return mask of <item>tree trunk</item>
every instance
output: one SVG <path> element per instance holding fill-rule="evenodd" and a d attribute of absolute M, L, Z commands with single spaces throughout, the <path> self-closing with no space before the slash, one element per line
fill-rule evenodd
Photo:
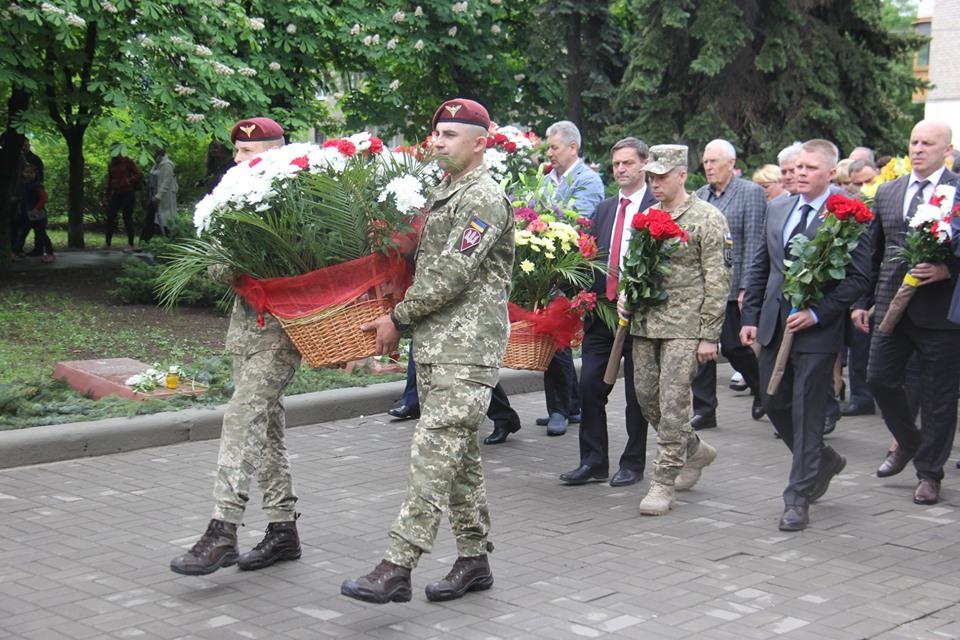
<path fill-rule="evenodd" d="M 16 191 L 19 181 L 21 152 L 25 136 L 13 128 L 12 124 L 20 113 L 26 110 L 29 104 L 30 95 L 24 89 L 14 86 L 8 101 L 7 116 L 7 127 L 3 137 L 3 144 L 0 150 L 0 273 L 8 271 L 10 266 L 11 248 L 14 240 L 11 236 L 11 224 L 15 216 L 19 216 L 19 201 Z"/>
<path fill-rule="evenodd" d="M 584 131 L 583 110 L 583 57 L 581 45 L 581 16 L 574 12 L 568 15 L 566 39 L 568 72 L 566 80 L 567 90 L 567 113 L 568 119 L 576 124 L 581 131 L 582 137 L 587 138 Z"/>
<path fill-rule="evenodd" d="M 68 204 L 68 247 L 81 250 L 84 246 L 84 236 L 83 223 L 84 213 L 82 204 L 84 186 L 83 182 L 85 162 L 83 154 L 83 141 L 86 125 L 73 124 L 63 133 L 68 149 L 69 177 Z"/>

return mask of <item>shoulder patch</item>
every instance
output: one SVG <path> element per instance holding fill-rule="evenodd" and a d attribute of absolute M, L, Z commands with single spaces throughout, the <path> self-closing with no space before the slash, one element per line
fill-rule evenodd
<path fill-rule="evenodd" d="M 471 253 L 480 243 L 490 225 L 478 217 L 474 216 L 470 220 L 462 232 L 460 241 L 459 252 L 466 254 Z"/>

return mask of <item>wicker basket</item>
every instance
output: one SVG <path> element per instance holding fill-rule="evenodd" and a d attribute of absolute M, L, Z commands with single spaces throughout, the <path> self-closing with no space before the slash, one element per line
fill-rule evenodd
<path fill-rule="evenodd" d="M 372 321 L 393 309 L 394 301 L 388 298 L 377 298 L 328 309 L 297 319 L 278 319 L 291 340 L 311 367 L 327 367 L 372 356 L 376 351 L 376 333 L 371 331 L 364 332 L 359 329 L 360 324 Z"/>
<path fill-rule="evenodd" d="M 540 371 L 546 370 L 556 350 L 556 343 L 548 336 L 535 334 L 533 330 L 533 323 L 528 321 L 511 322 L 511 331 L 504 358 L 503 366 L 507 368 Z"/>

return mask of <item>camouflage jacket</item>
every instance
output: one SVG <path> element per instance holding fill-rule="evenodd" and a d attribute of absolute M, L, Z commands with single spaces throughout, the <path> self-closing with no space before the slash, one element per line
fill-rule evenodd
<path fill-rule="evenodd" d="M 671 272 L 662 282 L 669 298 L 662 304 L 654 307 L 642 315 L 634 314 L 629 331 L 634 335 L 660 339 L 702 339 L 718 341 L 731 284 L 731 265 L 725 258 L 728 229 L 725 217 L 718 209 L 691 193 L 689 199 L 675 211 L 671 212 L 674 219 L 689 235 L 688 242 L 676 251 L 671 258 Z M 651 208 L 663 208 L 659 202 Z"/>
<path fill-rule="evenodd" d="M 264 313 L 264 327 L 258 327 L 258 314 L 237 295 L 231 315 L 226 338 L 225 353 L 232 355 L 248 356 L 258 352 L 270 350 L 286 350 L 295 351 L 296 348 L 287 336 L 279 322 L 274 316 Z"/>
<path fill-rule="evenodd" d="M 501 366 L 509 330 L 507 307 L 514 254 L 514 226 L 512 212 L 502 189 L 490 176 L 486 168 L 482 165 L 452 182 L 447 178 L 436 188 L 427 204 L 428 211 L 416 255 L 414 280 L 403 301 L 395 307 L 394 316 L 399 323 L 411 325 L 413 330 L 413 355 L 416 362 L 426 364 L 465 364 L 497 368 Z"/>

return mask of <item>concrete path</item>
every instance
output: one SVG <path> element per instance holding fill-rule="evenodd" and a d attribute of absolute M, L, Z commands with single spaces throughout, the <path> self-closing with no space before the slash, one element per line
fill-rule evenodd
<path fill-rule="evenodd" d="M 912 504 L 912 472 L 882 481 L 872 475 L 890 440 L 878 417 L 845 418 L 829 441 L 850 463 L 812 513 L 812 526 L 804 533 L 784 534 L 776 529 L 788 464 L 786 447 L 772 437 L 769 422 L 749 419 L 750 397 L 721 389 L 720 427 L 702 434 L 720 450 L 718 460 L 669 516 L 640 517 L 636 508 L 649 483 L 653 448 L 651 435 L 647 477 L 640 485 L 615 490 L 603 482 L 580 487 L 561 487 L 556 475 L 577 465 L 577 429 L 552 439 L 532 423 L 543 410 L 542 392 L 512 397 L 526 427 L 504 445 L 482 448 L 493 521 L 495 587 L 451 603 L 429 604 L 423 596 L 424 584 L 445 574 L 457 552 L 445 522 L 433 554 L 424 557 L 414 576 L 414 600 L 409 604 L 366 605 L 339 596 L 340 581 L 367 572 L 379 559 L 403 495 L 412 422 L 391 423 L 379 415 L 327 422 L 291 430 L 288 439 L 300 501 L 303 559 L 257 572 L 223 570 L 204 578 L 182 577 L 167 570 L 168 560 L 190 546 L 207 525 L 217 441 L 191 442 L 100 457 L 0 471 L 0 638 L 49 640 L 87 638 L 357 638 L 564 639 L 568 638 L 693 639 L 933 639 L 960 638 L 960 481 L 951 461 L 941 504 L 929 508 Z M 256 491 L 240 541 L 244 551 L 257 543 L 264 525 Z M 611 402 L 611 456 L 615 460 L 624 444 L 620 387 Z"/>

